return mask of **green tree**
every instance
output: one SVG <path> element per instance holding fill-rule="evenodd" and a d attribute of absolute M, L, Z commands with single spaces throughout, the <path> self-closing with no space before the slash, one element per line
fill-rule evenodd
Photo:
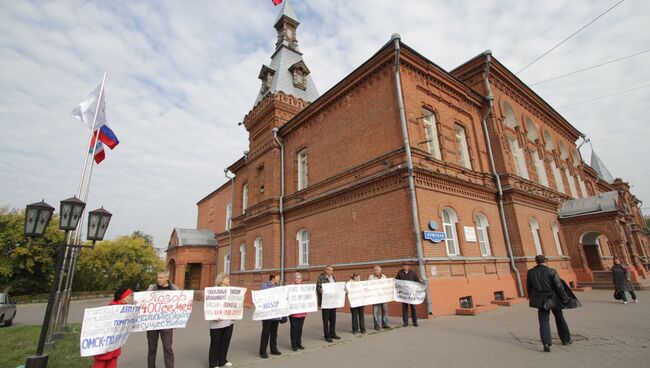
<path fill-rule="evenodd" d="M 44 238 L 39 238 L 28 240 L 24 238 L 24 229 L 25 215 L 23 210 L 12 209 L 8 206 L 2 206 L 0 210 L 0 248 L 2 252 L 0 259 L 0 288 L 11 285 L 14 295 L 22 295 L 48 292 L 54 277 L 54 268 L 56 260 L 57 248 L 52 244 L 61 244 L 64 239 L 64 232 L 58 230 L 58 216 L 54 215 L 46 230 Z"/>
<path fill-rule="evenodd" d="M 144 239 L 144 244 L 147 245 L 153 246 L 153 240 L 154 238 L 152 234 L 149 234 L 139 230 L 135 230 L 131 235 L 131 237 L 136 238 L 140 238 Z"/>
<path fill-rule="evenodd" d="M 94 249 L 85 249 L 81 251 L 77 264 L 73 289 L 80 291 L 111 291 L 123 286 L 142 289 L 156 281 L 156 272 L 164 267 L 164 263 L 157 255 L 153 247 L 145 246 L 145 237 L 122 236 L 113 240 L 100 242 Z"/>

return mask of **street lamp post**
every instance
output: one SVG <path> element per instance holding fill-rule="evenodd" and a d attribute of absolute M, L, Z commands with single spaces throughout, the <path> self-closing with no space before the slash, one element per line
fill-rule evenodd
<path fill-rule="evenodd" d="M 65 231 L 64 243 L 58 245 L 57 259 L 55 267 L 55 278 L 50 292 L 39 339 L 36 354 L 27 358 L 25 368 L 47 368 L 48 355 L 44 353 L 45 343 L 50 325 L 51 317 L 55 299 L 62 278 L 63 264 L 67 248 L 94 247 L 96 241 L 101 241 L 110 221 L 111 214 L 103 208 L 89 212 L 89 233 L 88 239 L 93 242 L 92 246 L 68 244 L 68 234 L 76 228 L 85 208 L 85 203 L 75 197 L 61 201 L 59 229 Z M 26 206 L 25 237 L 43 237 L 55 209 L 42 201 Z M 90 223 L 97 224 L 91 237 L 90 230 Z"/>

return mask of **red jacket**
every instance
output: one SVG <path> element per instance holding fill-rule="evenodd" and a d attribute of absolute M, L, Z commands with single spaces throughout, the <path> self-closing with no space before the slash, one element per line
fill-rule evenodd
<path fill-rule="evenodd" d="M 119 357 L 121 354 L 121 348 L 116 348 L 118 349 L 102 354 L 101 354 L 94 356 L 94 360 L 110 360 Z M 120 301 L 116 301 L 112 300 L 108 305 L 118 305 L 125 304 Z"/>

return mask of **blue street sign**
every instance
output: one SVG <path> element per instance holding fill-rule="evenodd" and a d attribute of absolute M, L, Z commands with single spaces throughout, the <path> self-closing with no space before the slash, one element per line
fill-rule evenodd
<path fill-rule="evenodd" d="M 445 240 L 446 236 L 445 232 L 431 231 L 423 231 L 423 236 L 425 240 L 429 240 L 435 243 Z"/>

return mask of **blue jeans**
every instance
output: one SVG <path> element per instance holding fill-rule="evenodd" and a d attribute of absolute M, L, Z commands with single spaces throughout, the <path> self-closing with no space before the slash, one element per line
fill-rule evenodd
<path fill-rule="evenodd" d="M 374 327 L 376 328 L 380 326 L 379 320 L 380 308 L 381 310 L 381 326 L 383 327 L 387 327 L 388 325 L 388 310 L 387 303 L 382 303 L 384 304 L 374 304 L 373 307 L 373 317 Z"/>

